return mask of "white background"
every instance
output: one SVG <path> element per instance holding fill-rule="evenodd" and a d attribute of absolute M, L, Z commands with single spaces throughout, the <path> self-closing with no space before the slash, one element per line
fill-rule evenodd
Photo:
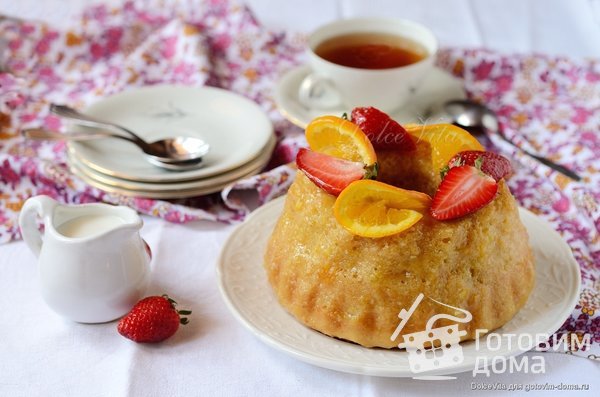
<path fill-rule="evenodd" d="M 205 222 L 185 226 L 169 224 L 160 220 L 146 218 L 143 235 L 154 250 L 153 279 L 149 293 L 167 292 L 193 311 L 192 321 L 168 341 L 158 346 L 137 345 L 117 335 L 115 323 L 91 326 L 67 322 L 50 312 L 41 301 L 34 257 L 21 241 L 0 246 L 0 364 L 0 396 L 26 395 L 157 396 L 186 395 L 326 396 L 447 395 L 506 395 L 501 392 L 471 392 L 471 383 L 589 383 L 597 396 L 600 391 L 600 364 L 585 359 L 558 354 L 545 354 L 546 374 L 538 375 L 522 373 L 472 377 L 470 373 L 460 374 L 458 380 L 439 382 L 379 378 L 351 375 L 318 368 L 297 361 L 264 345 L 234 320 L 222 301 L 216 288 L 215 263 L 221 246 L 233 227 Z M 487 47 L 505 52 L 539 52 L 577 57 L 600 57 L 600 0 L 494 0 L 402 1 L 316 0 L 249 0 L 249 4 L 265 26 L 307 32 L 319 25 L 341 17 L 366 16 L 398 16 L 423 22 L 434 30 L 442 45 Z M 88 1 L 82 0 L 0 0 L 0 14 L 42 19 L 63 27 Z"/>

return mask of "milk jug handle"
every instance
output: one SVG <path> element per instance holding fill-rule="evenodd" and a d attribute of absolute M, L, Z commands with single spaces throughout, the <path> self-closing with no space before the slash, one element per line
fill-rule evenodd
<path fill-rule="evenodd" d="M 19 224 L 24 241 L 37 257 L 40 253 L 43 243 L 42 235 L 37 226 L 37 222 L 36 220 L 38 216 L 42 218 L 46 227 L 48 227 L 48 223 L 52 218 L 54 209 L 57 205 L 56 201 L 47 196 L 40 195 L 30 198 L 24 203 L 19 216 Z"/>

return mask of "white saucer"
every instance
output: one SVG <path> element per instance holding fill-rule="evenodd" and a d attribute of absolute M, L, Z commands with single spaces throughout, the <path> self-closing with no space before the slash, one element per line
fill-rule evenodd
<path fill-rule="evenodd" d="M 136 197 L 156 199 L 174 199 L 194 197 L 214 193 L 222 190 L 239 179 L 247 178 L 258 174 L 264 166 L 257 167 L 240 176 L 234 180 L 219 182 L 206 187 L 202 186 L 184 189 L 166 189 L 158 191 L 134 189 L 129 189 L 114 185 L 110 185 L 99 181 L 87 173 L 77 166 L 71 163 L 71 171 L 89 185 L 109 193 L 113 193 L 132 197 Z"/>
<path fill-rule="evenodd" d="M 464 357 L 463 362 L 441 370 L 418 374 L 410 372 L 409 353 L 405 350 L 371 349 L 330 337 L 304 326 L 280 306 L 269 284 L 263 265 L 264 254 L 267 242 L 282 211 L 285 196 L 258 209 L 232 233 L 224 245 L 217 266 L 219 287 L 226 303 L 236 319 L 266 344 L 307 363 L 343 372 L 390 377 L 411 377 L 423 375 L 445 375 L 473 370 L 480 357 L 486 357 L 489 364 L 495 356 L 512 356 L 522 353 L 516 340 L 501 336 L 501 345 L 495 350 L 497 343 L 481 342 L 478 351 L 474 341 L 460 343 Z M 534 290 L 525 305 L 510 322 L 493 332 L 496 337 L 500 334 L 529 334 L 534 342 L 536 334 L 553 334 L 570 314 L 579 298 L 580 276 L 579 268 L 568 245 L 550 225 L 527 210 L 520 209 L 520 216 L 528 231 L 536 262 L 536 282 Z"/>
<path fill-rule="evenodd" d="M 236 169 L 211 177 L 188 181 L 163 183 L 141 182 L 122 179 L 98 172 L 87 166 L 71 153 L 68 153 L 68 161 L 74 173 L 88 181 L 94 182 L 94 186 L 104 190 L 108 187 L 112 193 L 120 191 L 128 195 L 136 194 L 146 197 L 153 197 L 157 193 L 161 193 L 161 197 L 175 198 L 182 197 L 181 194 L 194 194 L 199 191 L 210 193 L 220 190 L 222 186 L 256 173 L 263 169 L 269 161 L 277 140 L 272 136 L 267 145 L 256 158 Z"/>
<path fill-rule="evenodd" d="M 461 81 L 442 69 L 435 67 L 422 85 L 410 100 L 406 106 L 389 115 L 401 123 L 422 123 L 426 121 L 439 123 L 449 121 L 442 108 L 443 103 L 452 99 L 462 99 L 466 97 Z M 298 90 L 302 81 L 310 72 L 309 66 L 303 65 L 291 70 L 284 74 L 277 83 L 274 95 L 276 105 L 285 118 L 304 129 L 309 122 L 316 117 L 327 114 L 340 116 L 345 112 L 349 114 L 351 109 L 337 109 L 321 110 L 308 108 L 298 101 Z M 390 85 L 395 84 L 391 80 Z"/>
<path fill-rule="evenodd" d="M 85 110 L 87 114 L 128 127 L 150 142 L 170 136 L 191 136 L 200 138 L 210 144 L 210 152 L 203 158 L 204 166 L 198 169 L 181 172 L 170 172 L 150 164 L 141 150 L 128 142 L 112 138 L 83 142 L 70 142 L 69 147 L 76 157 L 88 167 L 104 174 L 125 179 L 148 182 L 172 182 L 211 177 L 242 166 L 258 156 L 273 134 L 273 127 L 267 116 L 257 104 L 247 98 L 222 89 L 209 87 L 195 88 L 179 86 L 159 85 L 129 90 L 104 99 Z"/>
<path fill-rule="evenodd" d="M 89 185 L 106 192 L 132 197 L 159 199 L 176 199 L 194 197 L 214 193 L 223 190 L 234 181 L 220 184 L 205 188 L 197 188 L 185 190 L 180 190 L 153 192 L 137 190 L 131 190 L 104 184 L 93 179 L 75 167 L 71 167 L 71 171 L 78 176 Z M 253 176 L 257 174 L 259 170 L 256 170 L 240 177 L 240 179 Z"/>

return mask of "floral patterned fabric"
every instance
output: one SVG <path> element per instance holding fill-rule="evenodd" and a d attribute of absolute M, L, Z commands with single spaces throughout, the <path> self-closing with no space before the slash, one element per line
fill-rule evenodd
<path fill-rule="evenodd" d="M 592 347 L 582 352 L 568 352 L 600 360 L 600 60 L 578 61 L 534 55 L 507 56 L 483 50 L 446 50 L 439 56 L 438 64 L 464 81 L 466 91 L 471 99 L 484 103 L 497 113 L 505 136 L 521 148 L 533 153 L 538 153 L 577 172 L 583 180 L 576 182 L 536 161 L 495 135 L 488 136 L 487 148 L 500 153 L 512 160 L 515 173 L 508 182 L 512 192 L 521 205 L 549 222 L 569 244 L 581 270 L 582 288 L 580 300 L 571 316 L 557 333 L 559 336 L 575 334 L 580 340 L 584 332 L 591 335 Z"/>
<path fill-rule="evenodd" d="M 271 94 L 279 75 L 304 61 L 302 37 L 263 29 L 243 4 L 228 1 L 205 0 L 203 4 L 163 0 L 151 1 L 128 1 L 115 10 L 102 5 L 88 8 L 77 23 L 64 27 L 51 27 L 41 23 L 4 18 L 0 20 L 1 57 L 0 64 L 0 243 L 20 238 L 17 223 L 18 213 L 25 199 L 34 194 L 46 194 L 63 202 L 80 203 L 99 201 L 127 205 L 145 214 L 161 217 L 171 222 L 186 222 L 199 219 L 229 222 L 242 220 L 249 211 L 244 192 L 256 192 L 259 205 L 285 192 L 294 177 L 294 170 L 285 164 L 293 160 L 297 149 L 305 143 L 302 130 L 284 119 L 276 109 Z M 275 126 L 278 144 L 266 172 L 230 186 L 221 193 L 185 200 L 166 201 L 132 198 L 106 193 L 88 186 L 70 173 L 66 164 L 64 143 L 25 142 L 19 135 L 20 128 L 43 126 L 52 129 L 61 129 L 60 119 L 48 114 L 48 104 L 54 102 L 82 108 L 101 98 L 129 88 L 158 83 L 222 87 L 252 98 L 267 112 Z M 534 55 L 507 56 L 484 50 L 445 49 L 439 54 L 438 65 L 463 79 L 467 93 L 473 99 L 485 103 L 498 113 L 506 136 L 521 148 L 539 153 L 571 168 L 583 177 L 582 182 L 575 182 L 551 170 L 495 136 L 488 137 L 487 146 L 512 159 L 515 173 L 508 183 L 520 204 L 551 223 L 570 245 L 581 269 L 583 285 L 580 302 L 558 334 L 592 334 L 592 348 L 576 353 L 597 360 L 600 355 L 600 62 L 596 60 L 578 61 Z"/>
<path fill-rule="evenodd" d="M 129 1 L 116 10 L 102 5 L 93 7 L 84 12 L 79 22 L 67 28 L 52 27 L 37 22 L 6 19 L 0 21 L 0 37 L 3 47 L 0 65 L 0 109 L 0 243 L 19 238 L 17 223 L 18 212 L 25 198 L 35 194 L 46 194 L 64 202 L 81 203 L 96 201 L 128 205 L 142 213 L 181 223 L 201 219 L 229 222 L 242 220 L 249 210 L 242 199 L 244 190 L 257 191 L 259 205 L 284 193 L 292 181 L 295 172 L 284 164 L 294 160 L 296 148 L 304 143 L 302 131 L 285 120 L 276 110 L 270 95 L 278 75 L 297 64 L 305 46 L 302 37 L 269 32 L 260 27 L 248 9 L 241 4 L 224 1 L 207 1 L 202 5 L 174 1 L 138 2 Z M 165 201 L 132 198 L 103 192 L 87 185 L 70 173 L 66 164 L 64 143 L 26 142 L 18 135 L 21 128 L 44 126 L 51 129 L 61 129 L 61 121 L 49 113 L 49 103 L 63 103 L 76 108 L 83 108 L 101 98 L 129 88 L 152 84 L 176 84 L 190 86 L 212 85 L 228 89 L 246 96 L 260 104 L 273 120 L 279 144 L 268 167 L 271 171 L 230 186 L 223 193 L 185 200 Z"/>

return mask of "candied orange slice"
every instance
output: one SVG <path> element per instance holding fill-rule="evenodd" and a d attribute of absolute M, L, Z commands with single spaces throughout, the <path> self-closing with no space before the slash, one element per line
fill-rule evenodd
<path fill-rule="evenodd" d="M 351 161 L 361 162 L 367 165 L 373 165 L 376 161 L 376 155 L 372 145 L 368 138 L 358 126 L 347 120 L 333 116 L 324 116 L 314 119 L 306 128 L 306 137 L 310 148 L 314 151 Z"/>
<path fill-rule="evenodd" d="M 439 124 L 425 125 L 409 124 L 404 126 L 408 133 L 417 141 L 424 141 L 430 144 L 432 152 L 432 160 L 435 170 L 438 171 L 447 165 L 450 159 L 459 152 L 470 150 L 485 150 L 475 137 L 465 130 L 451 124 Z"/>
<path fill-rule="evenodd" d="M 343 190 L 336 200 L 334 208 L 334 213 L 337 220 L 343 227 L 352 233 L 360 236 L 373 238 L 389 236 L 406 230 L 418 222 L 429 208 L 431 203 L 431 198 L 425 193 L 398 188 L 384 183 L 370 180 L 360 180 L 352 183 Z"/>

